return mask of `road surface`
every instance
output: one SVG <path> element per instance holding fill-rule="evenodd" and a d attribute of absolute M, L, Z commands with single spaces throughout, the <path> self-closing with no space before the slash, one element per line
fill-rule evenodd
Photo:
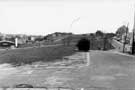
<path fill-rule="evenodd" d="M 19 71 L 14 73 L 15 74 L 9 74 L 11 75 L 3 78 L 0 78 L 0 87 L 5 86 L 13 86 L 13 85 L 25 83 L 26 84 L 30 84 L 36 87 L 61 87 L 84 88 L 84 90 L 134 90 L 135 88 L 135 57 L 121 54 L 111 51 L 90 51 L 90 64 L 89 66 L 85 65 L 85 64 L 80 67 L 79 66 L 75 67 L 69 66 L 71 68 L 46 68 L 42 67 L 34 68 L 23 67 L 23 70 L 21 67 L 16 69 Z M 77 57 L 81 58 L 82 53 L 79 53 L 72 57 Z"/>

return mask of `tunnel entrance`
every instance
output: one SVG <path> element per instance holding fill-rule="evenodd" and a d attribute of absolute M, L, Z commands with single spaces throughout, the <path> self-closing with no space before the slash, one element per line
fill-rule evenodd
<path fill-rule="evenodd" d="M 77 47 L 79 51 L 88 52 L 90 49 L 90 40 L 86 38 L 83 38 L 79 40 L 76 46 L 77 46 Z"/>

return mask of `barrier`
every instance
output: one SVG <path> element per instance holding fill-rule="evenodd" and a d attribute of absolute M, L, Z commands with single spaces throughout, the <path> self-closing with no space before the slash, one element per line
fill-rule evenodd
<path fill-rule="evenodd" d="M 111 43 L 112 43 L 112 44 L 117 50 L 122 52 L 123 50 L 123 43 L 122 43 L 118 41 L 113 39 Z M 131 46 L 126 44 L 125 47 L 125 52 L 131 52 Z"/>

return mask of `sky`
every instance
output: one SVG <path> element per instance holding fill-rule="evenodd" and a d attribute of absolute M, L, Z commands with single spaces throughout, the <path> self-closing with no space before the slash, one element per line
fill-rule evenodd
<path fill-rule="evenodd" d="M 135 5 L 135 1 L 133 0 L 9 0 L 0 0 L 0 32 L 10 34 L 20 34 L 45 35 L 56 32 L 71 32 L 76 34 L 87 33 L 92 33 L 98 31 L 96 30 L 101 30 L 104 32 L 116 32 L 117 28 L 118 28 L 123 25 L 127 25 L 129 22 L 129 31 L 132 31 L 133 27 L 134 17 Z"/>

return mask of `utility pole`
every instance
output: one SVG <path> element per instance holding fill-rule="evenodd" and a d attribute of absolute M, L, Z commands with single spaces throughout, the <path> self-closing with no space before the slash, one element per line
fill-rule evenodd
<path fill-rule="evenodd" d="M 123 50 L 123 54 L 125 51 L 125 47 L 127 38 L 128 28 L 129 23 L 128 22 L 126 29 L 126 35 L 124 37 Z"/>
<path fill-rule="evenodd" d="M 134 23 L 133 30 L 132 43 L 132 54 L 135 54 L 135 43 L 134 39 L 135 33 L 135 10 L 134 12 Z"/>
<path fill-rule="evenodd" d="M 135 52 L 135 43 L 134 38 L 135 34 L 134 33 L 135 33 L 133 28 L 133 36 L 132 39 L 133 37 L 132 42 L 132 54 L 134 54 Z"/>
<path fill-rule="evenodd" d="M 104 35 L 103 39 L 104 41 L 103 40 L 104 44 L 104 48 L 102 49 L 106 50 L 106 40 L 107 38 L 105 32 Z"/>

